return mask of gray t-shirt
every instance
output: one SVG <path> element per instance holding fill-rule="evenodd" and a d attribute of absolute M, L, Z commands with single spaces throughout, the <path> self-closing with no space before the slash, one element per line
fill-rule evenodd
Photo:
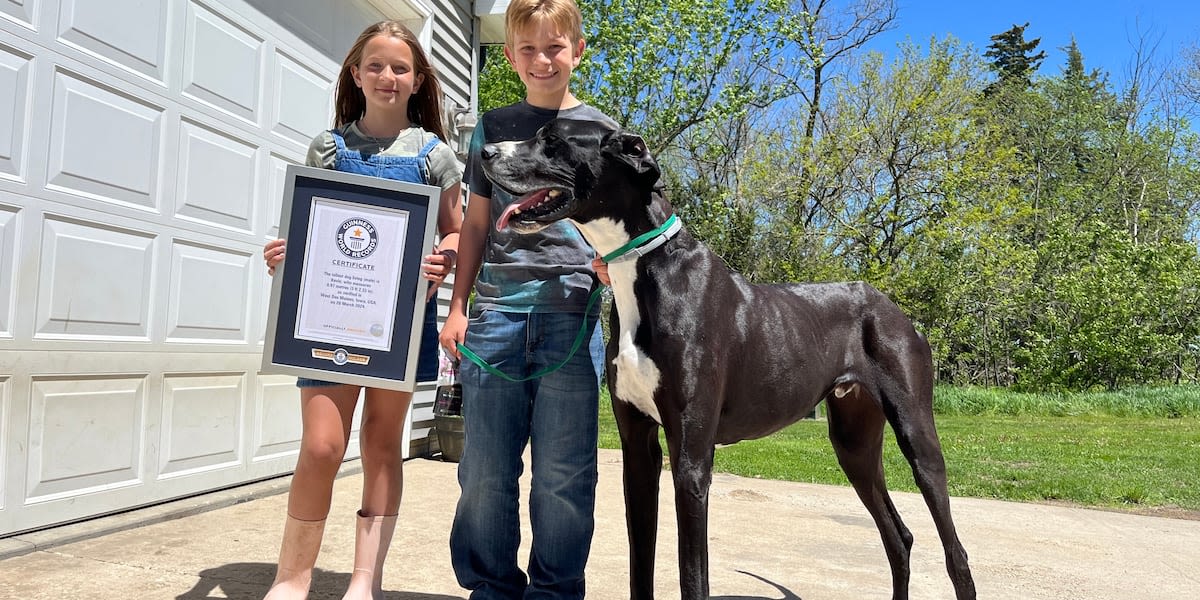
<path fill-rule="evenodd" d="M 374 155 L 413 157 L 431 140 L 437 136 L 417 126 L 404 130 L 395 138 L 373 138 L 362 133 L 354 122 L 337 129 L 345 141 L 347 149 L 359 151 L 363 156 Z M 438 187 L 444 191 L 462 180 L 462 171 L 453 151 L 444 143 L 438 143 L 427 156 L 429 185 Z M 331 131 L 323 131 L 312 140 L 307 154 L 306 165 L 330 169 L 335 168 L 336 145 Z"/>
<path fill-rule="evenodd" d="M 476 283 L 472 315 L 484 309 L 511 312 L 583 312 L 596 281 L 590 262 L 597 255 L 573 224 L 562 220 L 534 234 L 519 234 L 508 229 L 496 231 L 495 224 L 504 209 L 516 199 L 506 192 L 493 186 L 484 174 L 480 162 L 480 151 L 486 143 L 524 140 L 533 136 L 540 127 L 555 117 L 600 121 L 616 126 L 614 121 L 595 108 L 585 105 L 559 110 L 538 108 L 523 101 L 484 113 L 474 132 L 464 178 L 472 193 L 491 199 L 491 221 L 485 246 L 483 261 Z M 591 311 L 595 315 L 600 310 L 598 302 Z"/>

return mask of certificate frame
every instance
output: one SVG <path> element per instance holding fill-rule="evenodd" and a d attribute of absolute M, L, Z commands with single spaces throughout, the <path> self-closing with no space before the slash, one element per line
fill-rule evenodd
<path fill-rule="evenodd" d="M 428 284 L 421 276 L 421 261 L 433 246 L 441 189 L 432 186 L 292 164 L 286 170 L 279 229 L 280 237 L 287 239 L 287 250 L 272 279 L 261 372 L 287 374 L 319 380 L 402 391 L 414 391 Z"/>

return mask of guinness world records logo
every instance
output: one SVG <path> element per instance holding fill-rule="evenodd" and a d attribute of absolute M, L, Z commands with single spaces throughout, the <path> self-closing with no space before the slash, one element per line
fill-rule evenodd
<path fill-rule="evenodd" d="M 340 251 L 348 257 L 355 259 L 362 259 L 372 254 L 378 246 L 376 227 L 369 221 L 363 218 L 355 217 L 345 221 L 338 227 L 337 236 L 337 244 Z"/>

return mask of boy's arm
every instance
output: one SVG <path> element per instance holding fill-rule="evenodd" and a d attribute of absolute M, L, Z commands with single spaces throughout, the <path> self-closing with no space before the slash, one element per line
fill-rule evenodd
<path fill-rule="evenodd" d="M 439 342 L 451 357 L 461 358 L 456 345 L 463 342 L 467 326 L 467 304 L 482 263 L 483 252 L 489 228 L 492 224 L 490 209 L 491 203 L 489 198 L 471 193 L 458 242 L 458 262 L 456 270 L 453 292 L 446 321 L 439 336 Z"/>

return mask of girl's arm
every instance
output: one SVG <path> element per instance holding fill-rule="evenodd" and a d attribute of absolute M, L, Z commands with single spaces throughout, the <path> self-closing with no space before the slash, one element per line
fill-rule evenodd
<path fill-rule="evenodd" d="M 433 253 L 424 257 L 423 264 L 423 276 L 431 282 L 427 295 L 426 301 L 434 296 L 444 280 L 454 268 L 463 220 L 463 212 L 461 206 L 461 183 L 456 183 L 442 192 L 438 209 L 437 224 L 441 242 L 433 249 Z"/>

